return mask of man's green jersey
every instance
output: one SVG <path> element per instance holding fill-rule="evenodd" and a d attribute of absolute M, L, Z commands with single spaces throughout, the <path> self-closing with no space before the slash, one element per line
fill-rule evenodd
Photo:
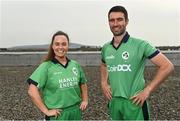
<path fill-rule="evenodd" d="M 144 70 L 146 59 L 148 58 L 150 59 L 157 55 L 159 52 L 155 47 L 151 46 L 148 42 L 138 39 L 131 37 L 130 37 L 128 33 L 126 33 L 122 40 L 122 41 L 117 48 L 113 46 L 113 44 L 114 40 L 105 44 L 102 49 L 101 55 L 102 57 L 102 62 L 106 64 L 108 72 L 108 79 L 112 92 L 112 96 L 115 97 L 120 97 L 129 98 L 134 95 L 143 90 L 145 85 L 144 74 Z"/>
<path fill-rule="evenodd" d="M 58 62 L 58 60 L 54 58 L 53 60 L 44 62 L 35 70 L 28 80 L 28 83 L 36 85 L 41 91 L 44 104 L 46 105 L 48 109 L 59 108 L 65 108 L 81 102 L 81 94 L 80 85 L 86 83 L 87 81 L 85 77 L 85 75 L 82 69 L 78 63 L 76 61 L 67 59 L 69 60 L 65 66 Z"/>

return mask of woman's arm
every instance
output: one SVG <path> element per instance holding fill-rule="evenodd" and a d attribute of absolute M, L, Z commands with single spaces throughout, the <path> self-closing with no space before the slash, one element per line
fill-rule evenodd
<path fill-rule="evenodd" d="M 51 110 L 48 110 L 46 106 L 44 104 L 42 100 L 38 89 L 35 85 L 31 84 L 29 86 L 28 93 L 31 98 L 33 102 L 45 115 L 49 116 L 53 116 L 57 117 L 58 115 L 59 113 L 60 115 L 60 110 L 55 109 Z"/>
<path fill-rule="evenodd" d="M 86 84 L 81 84 L 80 86 L 82 99 L 82 104 L 81 102 L 80 108 L 81 110 L 85 110 L 88 104 L 88 97 L 87 84 L 85 83 Z"/>

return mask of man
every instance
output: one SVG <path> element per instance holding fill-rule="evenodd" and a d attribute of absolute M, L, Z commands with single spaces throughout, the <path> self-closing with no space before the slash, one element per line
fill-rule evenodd
<path fill-rule="evenodd" d="M 149 118 L 148 108 L 146 100 L 150 95 L 167 77 L 173 70 L 174 68 L 172 63 L 158 50 L 145 41 L 131 37 L 126 31 L 126 27 L 128 24 L 129 19 L 128 18 L 128 14 L 126 10 L 123 6 L 115 6 L 110 9 L 108 16 L 109 24 L 112 34 L 113 32 L 113 37 L 112 41 L 107 43 L 103 46 L 101 56 L 102 54 L 102 62 L 100 66 L 101 74 L 101 84 L 103 92 L 106 97 L 109 101 L 109 105 L 110 117 L 113 120 L 148 120 Z M 149 84 L 145 86 L 145 81 L 143 75 L 145 64 L 147 58 L 158 67 L 157 73 L 156 73 L 155 77 L 151 80 Z"/>

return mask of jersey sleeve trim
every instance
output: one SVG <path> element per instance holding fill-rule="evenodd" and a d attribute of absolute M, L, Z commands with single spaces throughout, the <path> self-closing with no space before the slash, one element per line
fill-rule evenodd
<path fill-rule="evenodd" d="M 29 85 L 32 84 L 36 86 L 39 84 L 33 80 L 29 78 L 27 81 Z"/>
<path fill-rule="evenodd" d="M 86 81 L 84 82 L 80 82 L 80 85 L 86 84 L 88 82 Z"/>
<path fill-rule="evenodd" d="M 100 60 L 104 63 L 107 63 L 102 59 Z"/>
<path fill-rule="evenodd" d="M 148 59 L 150 59 L 154 57 L 160 53 L 159 49 L 158 51 L 157 49 L 154 53 L 149 56 L 148 55 Z"/>

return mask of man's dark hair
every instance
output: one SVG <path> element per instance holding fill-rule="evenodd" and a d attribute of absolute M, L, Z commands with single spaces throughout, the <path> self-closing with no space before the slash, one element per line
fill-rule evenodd
<path fill-rule="evenodd" d="M 111 8 L 108 13 L 108 19 L 111 12 L 122 12 L 124 14 L 125 20 L 128 20 L 128 13 L 126 9 L 122 6 L 115 6 Z"/>

